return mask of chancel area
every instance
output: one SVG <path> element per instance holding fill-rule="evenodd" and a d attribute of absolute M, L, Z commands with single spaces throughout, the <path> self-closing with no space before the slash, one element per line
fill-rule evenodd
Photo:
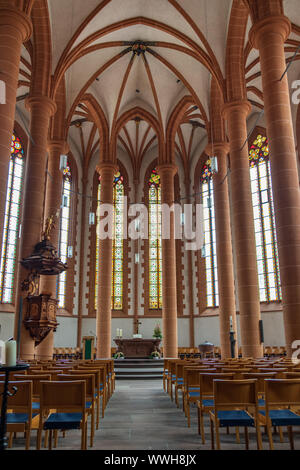
<path fill-rule="evenodd" d="M 300 104 L 300 0 L 16 0 L 0 0 L 0 389 L 9 380 L 19 382 L 18 392 L 8 398 L 6 423 L 1 415 L 0 448 L 122 449 L 171 448 L 195 449 L 288 448 L 300 447 L 296 429 L 300 424 L 300 203 L 299 180 Z M 72 407 L 78 411 L 63 422 L 58 415 Z M 140 432 L 143 412 L 150 428 L 141 439 Z M 116 436 L 111 431 L 117 413 L 120 419 Z M 74 403 L 56 401 L 56 397 L 74 397 Z M 139 389 L 148 397 L 147 404 L 140 398 Z M 27 414 L 21 423 L 17 413 Z"/>

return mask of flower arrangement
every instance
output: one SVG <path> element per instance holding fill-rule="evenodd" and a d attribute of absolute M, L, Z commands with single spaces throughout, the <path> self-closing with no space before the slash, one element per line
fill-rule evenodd
<path fill-rule="evenodd" d="M 157 323 L 154 329 L 154 331 L 153 338 L 162 339 L 162 332 L 160 328 L 160 325 L 158 324 Z"/>
<path fill-rule="evenodd" d="M 118 352 L 116 353 L 115 353 L 113 357 L 115 358 L 113 359 L 124 359 L 125 356 L 124 356 L 123 352 Z"/>
<path fill-rule="evenodd" d="M 150 358 L 152 359 L 157 358 L 157 359 L 161 358 L 161 356 L 159 352 L 158 351 L 154 351 L 150 354 Z"/>

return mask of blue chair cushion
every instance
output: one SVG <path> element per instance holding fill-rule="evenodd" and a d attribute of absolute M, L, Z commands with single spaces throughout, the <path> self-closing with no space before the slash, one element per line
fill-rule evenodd
<path fill-rule="evenodd" d="M 258 399 L 258 404 L 259 406 L 263 406 L 264 408 L 265 404 L 265 400 L 263 399 Z"/>
<path fill-rule="evenodd" d="M 35 410 L 39 410 L 40 408 L 40 403 L 38 402 L 32 402 L 32 409 Z"/>
<path fill-rule="evenodd" d="M 86 402 L 86 408 L 90 408 L 92 406 L 92 402 L 88 402 L 90 401 Z"/>
<path fill-rule="evenodd" d="M 190 395 L 188 396 L 194 397 L 199 396 L 200 391 L 191 391 L 189 390 L 188 394 Z"/>
<path fill-rule="evenodd" d="M 51 429 L 57 429 L 61 430 L 74 429 L 79 429 L 82 417 L 82 413 L 52 413 L 47 419 L 44 423 L 44 430 Z"/>
<path fill-rule="evenodd" d="M 7 413 L 7 424 L 8 424 L 27 423 L 29 419 L 29 415 L 26 413 Z M 33 418 L 39 413 L 36 413 L 32 415 L 32 419 Z M 1 419 L 0 422 L 1 424 Z"/>
<path fill-rule="evenodd" d="M 221 410 L 217 412 L 217 416 L 219 420 L 219 423 L 220 427 L 227 426 L 242 426 L 246 427 L 249 426 L 254 426 L 254 419 L 250 417 L 246 411 L 242 410 Z"/>
<path fill-rule="evenodd" d="M 202 402 L 203 406 L 206 407 L 213 407 L 214 405 L 214 399 L 203 399 Z"/>
<path fill-rule="evenodd" d="M 178 378 L 177 381 L 178 384 L 183 384 L 183 379 L 182 378 Z"/>
<path fill-rule="evenodd" d="M 287 426 L 300 425 L 300 416 L 296 414 L 292 411 L 288 409 L 283 409 L 281 410 L 270 410 L 269 413 L 270 418 L 273 426 Z M 265 415 L 265 411 L 260 411 L 260 415 L 261 413 L 264 417 Z"/>

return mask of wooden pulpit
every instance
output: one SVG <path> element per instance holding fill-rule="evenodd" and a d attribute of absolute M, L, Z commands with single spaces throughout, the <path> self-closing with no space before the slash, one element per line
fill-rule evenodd
<path fill-rule="evenodd" d="M 94 336 L 86 336 L 82 338 L 83 346 L 82 358 L 85 359 L 94 359 L 94 344 L 95 340 Z"/>

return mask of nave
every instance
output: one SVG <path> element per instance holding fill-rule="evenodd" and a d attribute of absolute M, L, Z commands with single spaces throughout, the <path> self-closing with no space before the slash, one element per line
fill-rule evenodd
<path fill-rule="evenodd" d="M 95 432 L 93 449 L 89 446 L 87 450 L 162 450 L 166 451 L 173 450 L 189 450 L 193 451 L 210 450 L 211 445 L 209 419 L 205 415 L 205 429 L 206 443 L 202 444 L 197 428 L 197 407 L 191 404 L 191 427 L 187 427 L 187 421 L 181 408 L 177 408 L 175 403 L 163 389 L 162 380 L 146 380 L 142 381 L 130 380 L 126 381 L 116 381 L 115 391 L 108 403 L 104 418 L 100 420 L 100 427 Z M 65 438 L 60 436 L 55 450 L 80 450 L 80 431 L 67 431 Z M 239 445 L 235 440 L 235 431 L 231 429 L 229 435 L 224 428 L 221 433 L 222 450 L 245 450 L 243 429 L 241 429 L 241 441 Z M 276 450 L 289 450 L 289 442 L 284 429 L 284 442 L 281 444 L 278 433 L 272 436 Z M 14 440 L 14 450 L 24 450 L 24 438 L 20 434 Z M 255 431 L 249 430 L 250 450 L 256 450 Z M 300 435 L 295 427 L 294 432 L 295 449 L 300 449 Z M 263 447 L 264 451 L 269 449 L 268 439 L 266 435 L 262 433 Z M 30 449 L 34 451 L 36 444 L 36 433 L 32 432 Z M 179 402 L 181 402 L 181 394 L 179 394 Z"/>

